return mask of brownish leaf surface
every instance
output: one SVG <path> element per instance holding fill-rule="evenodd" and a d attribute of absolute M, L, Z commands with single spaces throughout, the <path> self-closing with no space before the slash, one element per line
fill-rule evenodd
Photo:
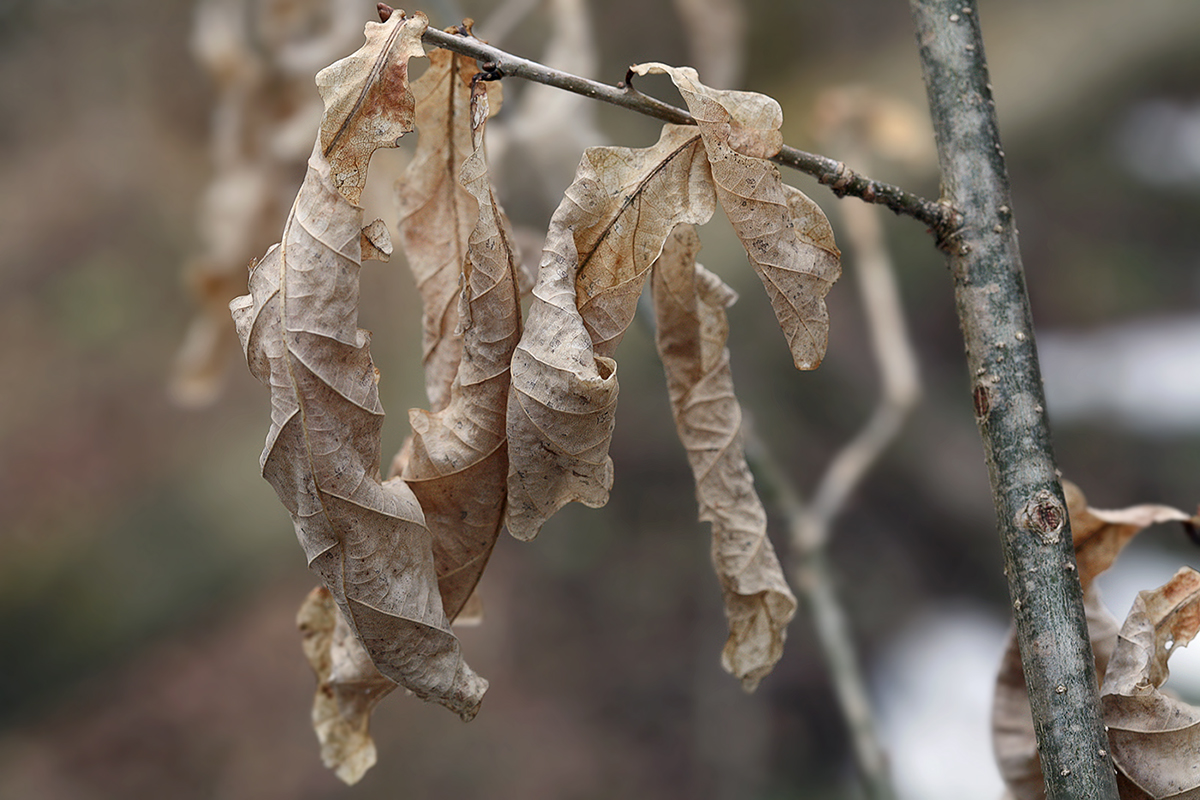
<path fill-rule="evenodd" d="M 712 523 L 712 560 L 722 588 L 730 634 L 722 652 L 722 665 L 751 691 L 781 657 L 788 624 L 798 608 L 766 532 L 767 519 L 744 455 L 741 428 L 742 411 L 734 393 L 727 348 L 728 324 L 725 309 L 736 300 L 736 294 L 715 275 L 696 263 L 699 240 L 690 224 L 676 228 L 655 265 L 652 284 L 657 324 L 656 341 L 667 377 L 668 388 L 677 428 L 695 477 L 700 520 Z"/>
<path fill-rule="evenodd" d="M 765 288 L 798 369 L 815 369 L 821 362 L 827 345 L 828 317 L 823 298 L 840 275 L 840 253 L 834 243 L 832 233 L 820 209 L 796 190 L 786 190 L 775 165 L 766 160 L 780 151 L 782 115 L 778 102 L 764 95 L 750 92 L 715 90 L 700 83 L 696 71 L 688 67 L 677 68 L 658 63 L 646 63 L 630 67 L 636 74 L 667 73 L 681 93 L 703 136 L 720 202 Z M 795 207 L 803 204 L 798 222 Z"/>
<path fill-rule="evenodd" d="M 1123 800 L 1157 800 L 1200 797 L 1200 709 L 1165 694 L 1161 689 L 1169 674 L 1168 659 L 1176 648 L 1187 645 L 1200 629 L 1200 573 L 1185 566 L 1167 584 L 1154 590 L 1140 592 L 1120 632 L 1103 681 L 1101 702 L 1114 760 L 1117 766 Z"/>
<path fill-rule="evenodd" d="M 1123 548 L 1135 535 L 1151 524 L 1188 519 L 1188 515 L 1167 506 L 1141 505 L 1119 510 L 1101 510 L 1090 508 L 1081 490 L 1074 483 L 1063 481 L 1080 581 L 1084 591 L 1084 605 L 1098 678 L 1104 676 L 1117 643 L 1118 621 L 1104 605 L 1093 582 L 1096 577 L 1112 565 Z M 1042 800 L 1045 792 L 1032 717 L 1015 633 L 1010 630 L 993 701 L 993 748 L 1001 774 L 1014 800 Z"/>
<path fill-rule="evenodd" d="M 290 512 L 306 556 L 379 671 L 423 698 L 436 700 L 468 719 L 476 713 L 487 683 L 467 667 L 444 612 L 437 586 L 430 538 L 418 500 L 402 481 L 381 482 L 378 470 L 383 413 L 377 390 L 378 375 L 369 354 L 369 335 L 357 327 L 360 261 L 389 251 L 381 224 L 363 227 L 362 213 L 356 204 L 370 155 L 376 147 L 392 145 L 412 124 L 412 100 L 404 79 L 408 57 L 419 52 L 425 18 L 404 19 L 397 13 L 386 23 L 368 23 L 366 46 L 319 74 L 327 111 L 306 177 L 279 243 L 251 271 L 250 294 L 230 304 L 251 372 L 271 389 L 272 423 L 261 459 L 263 473 Z M 397 109 L 381 109 L 381 96 Z"/>
<path fill-rule="evenodd" d="M 340 613 L 329 591 L 323 587 L 316 587 L 306 598 L 297 615 L 297 625 L 301 632 L 304 653 L 318 680 L 312 711 L 312 722 L 320 745 L 322 762 L 347 784 L 354 785 L 376 762 L 376 748 L 369 732 L 370 715 L 380 700 L 398 685 L 380 674 Z"/>
<path fill-rule="evenodd" d="M 474 59 L 437 48 L 429 53 L 430 66 L 411 87 L 416 101 L 415 120 L 419 139 L 414 158 L 396 186 L 399 240 L 423 300 L 423 358 L 427 393 L 433 412 L 443 409 L 450 400 L 450 388 L 462 349 L 462 338 L 457 334 L 459 279 L 469 240 L 477 215 L 477 200 L 460 180 L 462 164 L 473 151 L 470 118 L 471 78 L 480 71 Z M 500 107 L 500 82 L 486 83 L 493 112 Z"/>
<path fill-rule="evenodd" d="M 1145 504 L 1118 510 L 1105 510 L 1089 508 L 1082 492 L 1072 482 L 1064 481 L 1064 493 L 1067 501 L 1075 551 L 1081 584 L 1086 590 L 1094 578 L 1109 568 L 1127 543 L 1140 531 L 1153 524 L 1190 519 L 1188 515 L 1177 509 L 1163 505 Z"/>
<path fill-rule="evenodd" d="M 367 23 L 365 30 L 367 41 L 358 51 L 317 73 L 317 86 L 325 106 L 318 139 L 320 152 L 329 162 L 332 183 L 350 203 L 357 204 L 364 186 L 371 154 L 380 147 L 395 147 L 402 136 L 414 129 L 415 102 L 408 80 L 409 58 L 425 56 L 420 39 L 428 23 L 423 14 L 411 18 L 404 18 L 398 13 L 386 23 Z"/>
<path fill-rule="evenodd" d="M 443 605 L 448 618 L 454 621 L 471 595 L 494 547 L 502 523 L 508 469 L 505 412 L 510 383 L 510 364 L 521 330 L 521 313 L 517 281 L 518 267 L 502 212 L 494 196 L 483 151 L 484 128 L 488 112 L 487 82 L 476 83 L 471 115 L 474 148 L 462 166 L 462 182 L 475 201 L 479 218 L 470 234 L 466 257 L 460 266 L 462 281 L 459 321 L 463 348 L 447 407 L 438 412 L 410 411 L 413 436 L 402 475 L 421 503 L 433 541 L 434 559 Z"/>
<path fill-rule="evenodd" d="M 612 481 L 612 465 L 608 452 L 615 416 L 617 381 L 611 356 L 633 316 L 646 275 L 676 223 L 704 223 L 715 209 L 710 173 L 699 135 L 691 127 L 667 125 L 655 146 L 639 149 L 600 147 L 585 150 L 574 180 L 552 218 L 525 331 L 515 355 L 508 413 L 510 452 L 508 530 L 519 539 L 532 539 L 549 516 L 570 501 L 596 507 L 605 504 Z"/>

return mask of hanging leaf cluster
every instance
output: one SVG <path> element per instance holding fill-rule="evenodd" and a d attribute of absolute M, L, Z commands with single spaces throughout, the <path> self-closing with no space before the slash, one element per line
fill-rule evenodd
<path fill-rule="evenodd" d="M 485 122 L 500 102 L 499 84 L 478 79 L 475 61 L 441 50 L 430 54 L 430 67 L 410 86 L 409 59 L 421 56 L 426 17 L 393 13 L 384 23 L 368 23 L 364 47 L 316 76 L 325 110 L 304 181 L 280 239 L 251 270 L 248 293 L 230 304 L 250 371 L 271 390 L 271 425 L 261 459 L 262 471 L 290 513 L 310 566 L 322 579 L 298 614 L 306 655 L 320 680 L 312 714 L 325 761 L 347 782 L 355 782 L 376 760 L 367 724 L 373 707 L 397 686 L 472 719 L 488 686 L 468 665 L 450 623 L 479 613 L 475 588 L 504 526 L 517 539 L 532 540 L 555 511 L 570 502 L 603 506 L 614 482 L 610 449 L 619 389 L 615 354 L 651 274 L 658 343 L 677 427 L 695 476 L 701 519 L 712 523 L 712 557 L 725 600 L 730 633 L 720 659 L 750 691 L 778 660 L 796 604 L 766 532 L 766 516 L 746 465 L 726 343 L 732 289 L 695 261 L 700 244 L 695 229 L 723 208 L 765 287 L 798 368 L 813 369 L 824 354 L 828 326 L 823 298 L 839 274 L 839 254 L 823 212 L 800 192 L 784 185 L 769 159 L 781 146 L 779 105 L 761 94 L 712 90 L 691 69 L 646 63 L 633 71 L 670 74 L 700 124 L 664 126 L 658 142 L 647 148 L 588 148 L 550 223 L 528 312 L 523 319 L 519 262 L 510 225 L 494 194 L 484 150 Z M 423 300 L 424 368 L 430 410 L 410 411 L 411 435 L 384 478 L 379 469 L 382 414 L 368 333 L 357 326 L 361 265 L 391 254 L 389 227 L 379 220 L 365 224 L 359 202 L 372 152 L 417 129 L 419 148 L 397 188 L 399 238 Z"/>
<path fill-rule="evenodd" d="M 1178 521 L 1194 527 L 1196 518 L 1169 506 L 1146 504 L 1118 510 L 1092 509 L 1077 486 L 1064 482 L 1079 577 L 1084 593 L 1084 607 L 1100 688 L 1102 716 L 1107 729 L 1110 749 L 1122 800 L 1160 800 L 1200 796 L 1200 709 L 1172 696 L 1161 688 L 1170 674 L 1166 663 L 1176 648 L 1187 645 L 1200 631 L 1200 573 L 1184 566 L 1164 586 L 1141 592 L 1122 625 L 1105 606 L 1093 581 L 1112 566 L 1124 547 L 1149 525 Z M 1011 630 L 994 691 L 992 730 L 995 757 L 1011 800 L 1042 800 L 1046 796 L 1031 710 L 1015 633 Z"/>

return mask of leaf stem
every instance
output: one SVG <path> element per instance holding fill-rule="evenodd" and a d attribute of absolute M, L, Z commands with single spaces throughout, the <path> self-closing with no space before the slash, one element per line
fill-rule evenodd
<path fill-rule="evenodd" d="M 1000 141 L 975 0 L 910 0 L 939 155 L 944 196 L 965 215 L 963 227 L 955 234 L 947 257 L 954 280 L 957 309 L 966 346 L 975 413 L 988 467 L 1018 637 L 1049 800 L 1088 799 L 1116 800 L 1117 791 L 1099 707 L 1097 684 L 1073 550 L 1072 536 L 1047 424 L 1044 395 L 1003 150 Z"/>
<path fill-rule="evenodd" d="M 669 123 L 691 125 L 696 124 L 689 112 L 637 91 L 628 80 L 613 86 L 557 70 L 491 46 L 470 35 L 446 32 L 430 27 L 424 34 L 424 43 L 478 59 L 483 70 L 501 77 L 516 77 L 548 85 L 625 108 Z M 927 225 L 941 246 L 950 239 L 961 222 L 961 215 L 946 203 L 928 200 L 893 185 L 871 179 L 848 168 L 844 163 L 828 157 L 803 151 L 785 145 L 772 160 L 814 177 L 839 197 L 854 196 L 866 202 L 884 205 L 896 213 L 909 216 Z"/>

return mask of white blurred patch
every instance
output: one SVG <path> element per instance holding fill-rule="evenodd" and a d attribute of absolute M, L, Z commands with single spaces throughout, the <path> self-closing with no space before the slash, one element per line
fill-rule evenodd
<path fill-rule="evenodd" d="M 1159 99 L 1139 103 L 1131 107 L 1117 130 L 1115 144 L 1118 156 L 1122 163 L 1134 176 L 1154 186 L 1200 186 L 1200 104 Z"/>
<path fill-rule="evenodd" d="M 877 689 L 880 732 L 889 753 L 897 792 L 903 800 L 960 800 L 965 797 L 992 798 L 1001 796 L 1003 786 L 992 755 L 990 725 L 992 696 L 1007 627 L 999 616 L 966 605 L 927 611 L 896 635 L 873 670 L 873 684 Z"/>
<path fill-rule="evenodd" d="M 1177 317 L 1129 322 L 1086 333 L 1048 332 L 1038 334 L 1038 350 L 1052 422 L 1102 418 L 1148 434 L 1163 435 L 1200 430 L 1200 317 Z"/>

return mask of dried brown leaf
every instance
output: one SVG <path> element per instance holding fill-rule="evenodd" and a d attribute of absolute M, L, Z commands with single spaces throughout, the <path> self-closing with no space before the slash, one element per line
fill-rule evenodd
<path fill-rule="evenodd" d="M 418 133 L 418 145 L 412 161 L 396 186 L 399 240 L 423 300 L 423 359 L 427 393 L 433 412 L 443 409 L 450 400 L 450 388 L 462 350 L 462 338 L 457 334 L 459 282 L 469 238 L 477 217 L 477 201 L 461 182 L 461 165 L 473 151 L 470 118 L 471 78 L 479 72 L 475 59 L 435 48 L 429 55 L 431 65 L 411 87 L 416 101 L 415 121 Z M 488 82 L 489 100 L 494 112 L 500 105 L 500 82 Z"/>
<path fill-rule="evenodd" d="M 418 13 L 410 19 L 397 14 L 386 23 L 366 23 L 366 44 L 353 54 L 321 70 L 317 75 L 317 86 L 325 106 L 318 139 L 320 152 L 329 163 L 332 182 L 351 204 L 357 204 L 366 180 L 367 169 L 372 153 L 380 147 L 396 147 L 402 136 L 413 130 L 415 117 L 414 98 L 407 79 L 409 58 L 425 56 L 420 39 L 428 23 L 423 14 Z"/>
<path fill-rule="evenodd" d="M 645 277 L 674 226 L 682 222 L 704 223 L 715 209 L 710 173 L 698 132 L 692 127 L 667 125 L 655 146 L 641 149 L 598 147 L 586 150 L 576 174 L 550 224 L 526 329 L 514 357 L 508 416 L 510 450 L 508 530 L 519 539 L 532 539 L 548 517 L 570 501 L 596 507 L 605 504 L 612 481 L 612 463 L 608 455 L 617 398 L 615 363 L 610 358 L 633 317 Z"/>
<path fill-rule="evenodd" d="M 445 409 L 432 413 L 421 410 L 410 411 L 413 436 L 402 475 L 420 501 L 433 541 L 434 558 L 442 600 L 448 618 L 453 621 L 469 599 L 492 552 L 502 522 L 508 469 L 505 412 L 510 382 L 510 364 L 521 330 L 521 313 L 517 282 L 518 267 L 502 212 L 493 194 L 483 150 L 484 125 L 488 114 L 487 82 L 477 82 L 471 110 L 474 148 L 462 166 L 461 182 L 474 199 L 479 219 L 470 234 L 466 257 L 460 266 L 462 285 L 459 319 L 463 351 Z"/>
<path fill-rule="evenodd" d="M 1149 525 L 1162 522 L 1188 519 L 1188 515 L 1167 506 L 1141 505 L 1115 511 L 1098 510 L 1088 507 L 1085 496 L 1075 484 L 1064 480 L 1063 485 L 1073 537 L 1080 580 L 1084 590 L 1084 607 L 1098 677 L 1104 676 L 1117 642 L 1118 622 L 1104 605 L 1093 582 L 1096 577 L 1109 568 L 1132 537 Z M 1015 800 L 1043 800 L 1045 792 L 1024 673 L 1014 632 L 1010 631 L 997 682 L 993 705 L 993 748 L 1002 777 Z"/>
<path fill-rule="evenodd" d="M 753 92 L 715 90 L 699 82 L 696 71 L 688 67 L 675 68 L 655 62 L 631 66 L 635 74 L 665 73 L 672 78 L 700 129 L 711 165 L 718 198 L 765 288 L 798 369 L 815 369 L 821 362 L 827 345 L 828 316 L 823 299 L 840 274 L 840 255 L 822 211 L 795 190 L 785 190 L 777 168 L 767 160 L 782 147 L 782 112 L 776 100 Z M 799 225 L 794 206 L 804 204 Z"/>
<path fill-rule="evenodd" d="M 355 205 L 371 153 L 375 147 L 393 145 L 413 116 L 405 77 L 407 57 L 418 51 L 425 18 L 403 19 L 398 13 L 388 22 L 367 24 L 367 46 L 320 73 L 328 110 L 303 184 L 281 238 L 251 273 L 249 294 L 230 304 L 251 372 L 271 389 L 272 423 L 261 459 L 263 473 L 290 512 L 308 559 L 379 671 L 420 697 L 438 701 L 468 719 L 476 713 L 487 684 L 466 665 L 442 607 L 435 574 L 430 537 L 415 495 L 401 480 L 381 483 L 378 469 L 383 410 L 378 400 L 377 373 L 369 353 L 369 334 L 357 327 L 360 262 L 390 251 L 382 225 L 363 226 L 362 211 Z M 379 108 L 384 95 L 388 104 L 409 104 L 391 112 Z M 327 152 L 342 172 L 336 181 Z"/>
<path fill-rule="evenodd" d="M 1071 482 L 1063 481 L 1064 493 L 1067 501 L 1075 551 L 1081 585 L 1086 589 L 1096 577 L 1110 567 L 1126 544 L 1140 531 L 1153 524 L 1188 520 L 1190 516 L 1179 510 L 1163 505 L 1145 504 L 1118 510 L 1104 510 L 1089 508 L 1081 491 Z"/>
<path fill-rule="evenodd" d="M 1141 591 L 1122 627 L 1102 684 L 1101 703 L 1113 756 L 1122 785 L 1122 800 L 1200 798 L 1200 708 L 1183 702 L 1164 693 L 1161 689 L 1169 674 L 1168 659 L 1177 647 L 1188 645 L 1200 628 L 1200 573 L 1183 566 L 1167 584 L 1152 591 Z"/>
<path fill-rule="evenodd" d="M 302 634 L 302 648 L 318 680 L 312 711 L 312 722 L 320 744 L 322 761 L 346 784 L 353 785 L 376 763 L 376 748 L 369 732 L 370 715 L 380 700 L 396 688 L 397 684 L 380 674 L 340 613 L 329 591 L 323 587 L 317 587 L 306 598 L 297 615 L 297 625 Z"/>
<path fill-rule="evenodd" d="M 728 324 L 725 309 L 735 301 L 737 295 L 715 275 L 694 262 L 700 243 L 690 224 L 677 227 L 654 266 L 652 285 L 657 324 L 656 341 L 666 374 L 676 426 L 695 477 L 700 520 L 712 523 L 712 559 L 722 588 L 730 634 L 722 652 L 722 667 L 740 679 L 749 692 L 781 657 L 788 624 L 796 612 L 797 602 L 788 586 L 766 531 L 767 519 L 745 458 L 741 430 L 741 409 L 734 392 L 727 348 Z"/>

